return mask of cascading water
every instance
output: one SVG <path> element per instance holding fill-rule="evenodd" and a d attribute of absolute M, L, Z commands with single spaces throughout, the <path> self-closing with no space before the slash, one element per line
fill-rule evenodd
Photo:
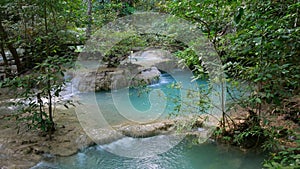
<path fill-rule="evenodd" d="M 76 169 L 146 169 L 202 169 L 211 168 L 222 169 L 224 168 L 237 169 L 241 168 L 246 169 L 261 168 L 261 163 L 265 155 L 254 152 L 246 153 L 232 147 L 216 145 L 213 141 L 198 145 L 192 144 L 191 140 L 187 138 L 182 141 L 177 145 L 173 147 L 171 135 L 159 135 L 146 138 L 138 138 L 124 137 L 111 143 L 107 144 L 90 147 L 70 157 L 49 157 L 32 168 L 33 169 L 67 169 L 71 168 Z M 161 89 L 167 97 L 171 98 L 180 95 L 178 89 L 168 87 L 175 81 L 169 74 L 163 72 L 158 83 L 149 85 L 147 90 L 141 91 L 138 89 L 129 89 L 129 97 L 132 104 L 135 108 L 141 111 L 145 111 L 149 109 L 151 105 L 155 107 L 155 102 L 149 102 L 148 90 Z M 114 105 L 111 92 L 99 92 L 95 94 L 97 102 L 105 119 L 109 124 L 114 125 L 126 122 L 126 118 L 119 114 Z M 144 158 L 130 158 L 110 153 L 118 150 L 119 154 L 126 153 L 129 148 L 133 154 L 146 153 L 139 150 L 142 148 L 150 151 L 156 155 L 139 154 Z M 169 100 L 162 116 L 165 117 L 174 111 L 176 104 Z M 92 93 L 82 93 L 80 96 L 82 102 L 88 103 Z M 155 154 L 154 150 L 158 150 L 167 147 L 170 146 L 170 150 L 166 152 Z M 204 81 L 198 81 L 197 84 L 208 84 Z M 114 92 L 119 92 L 123 90 L 111 91 Z M 164 143 L 162 144 L 155 144 L 157 143 Z M 156 147 L 158 145 L 163 147 Z"/>
<path fill-rule="evenodd" d="M 119 156 L 108 152 L 104 149 L 110 148 L 111 149 L 118 149 L 126 146 L 130 147 L 136 142 L 145 143 L 150 143 L 142 140 L 152 139 L 154 141 L 165 141 L 168 136 L 155 136 L 155 137 L 139 139 L 135 138 L 124 138 L 109 144 L 90 147 L 79 153 L 70 157 L 57 157 L 51 158 L 47 161 L 41 162 L 31 169 L 70 169 L 68 168 L 77 169 L 205 169 L 209 168 L 220 169 L 252 169 L 261 168 L 261 163 L 263 160 L 263 155 L 255 152 L 248 152 L 246 153 L 228 146 L 222 146 L 211 143 L 206 143 L 198 145 L 194 145 L 187 139 L 183 140 L 182 142 L 171 149 L 170 151 L 152 156 L 143 158 L 130 158 Z M 138 149 L 138 147 L 131 147 L 132 149 Z"/>
<path fill-rule="evenodd" d="M 109 124 L 116 125 L 126 121 L 118 111 L 116 107 L 114 100 L 125 100 L 121 98 L 120 99 L 112 97 L 112 93 L 118 93 L 118 95 L 114 95 L 114 97 L 122 97 L 125 95 L 129 94 L 129 98 L 131 103 L 132 104 L 127 106 L 132 106 L 136 109 L 142 112 L 148 110 L 152 106 L 159 108 L 161 103 L 154 101 L 150 103 L 149 98 L 149 94 L 151 91 L 158 92 L 164 92 L 165 96 L 161 95 L 167 102 L 166 108 L 161 116 L 162 118 L 167 116 L 174 112 L 176 105 L 180 104 L 180 100 L 175 100 L 177 96 L 177 98 L 181 97 L 178 89 L 170 87 L 171 84 L 175 82 L 173 77 L 166 73 L 162 73 L 158 82 L 154 84 L 150 85 L 146 88 L 132 88 L 124 90 L 116 90 L 107 92 L 87 93 L 83 93 L 79 94 L 81 102 L 86 103 L 90 103 L 92 99 L 96 98 L 96 101 L 101 110 L 101 112 L 106 120 L 107 120 Z M 159 88 L 162 91 L 154 91 Z M 122 102 L 118 102 L 117 104 L 122 104 Z M 200 83 L 205 83 L 205 80 Z M 186 74 L 182 74 L 183 77 Z"/>

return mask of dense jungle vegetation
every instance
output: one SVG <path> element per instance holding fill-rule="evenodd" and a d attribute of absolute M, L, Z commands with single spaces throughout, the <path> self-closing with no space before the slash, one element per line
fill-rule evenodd
<path fill-rule="evenodd" d="M 137 12 L 157 12 L 170 14 L 186 20 L 197 27 L 209 41 L 213 48 L 221 59 L 226 76 L 226 81 L 230 86 L 247 91 L 247 97 L 237 97 L 229 92 L 230 98 L 235 106 L 228 106 L 223 112 L 223 117 L 220 122 L 220 127 L 215 133 L 215 138 L 227 143 L 249 148 L 261 146 L 263 150 L 270 151 L 270 158 L 265 161 L 264 168 L 300 168 L 299 128 L 300 110 L 300 41 L 299 15 L 300 2 L 296 0 L 267 0 L 263 1 L 255 0 L 182 0 L 166 0 L 162 1 L 150 0 L 54 0 L 0 0 L 0 47 L 2 74 L 6 77 L 0 80 L 0 87 L 8 87 L 18 90 L 22 88 L 16 97 L 23 98 L 16 104 L 24 104 L 24 101 L 28 101 L 29 105 L 22 108 L 19 113 L 30 112 L 30 116 L 18 116 L 19 120 L 28 122 L 29 127 L 41 130 L 47 133 L 55 132 L 55 127 L 53 119 L 52 98 L 60 95 L 65 83 L 63 77 L 66 70 L 73 67 L 81 47 L 101 27 L 118 18 L 131 15 Z M 166 36 L 140 34 L 122 41 L 111 50 L 104 59 L 108 67 L 115 67 L 130 54 L 133 48 L 140 47 L 136 50 L 142 50 L 151 46 L 167 49 L 184 62 L 194 71 L 196 77 L 200 78 L 206 71 L 202 64 L 201 60 L 193 48 Z M 246 122 L 235 125 L 229 112 L 238 107 L 248 113 Z M 48 99 L 48 106 L 44 105 L 42 98 Z M 289 123 L 297 124 L 297 128 L 290 128 Z M 274 125 L 278 119 L 283 119 L 283 123 Z M 72 104 L 66 101 L 65 106 Z M 41 101 L 35 103 L 34 98 Z"/>

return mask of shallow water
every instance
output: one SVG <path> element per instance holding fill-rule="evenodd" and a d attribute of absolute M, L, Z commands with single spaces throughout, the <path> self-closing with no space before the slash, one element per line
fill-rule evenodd
<path fill-rule="evenodd" d="M 261 164 L 265 155 L 254 152 L 243 152 L 233 147 L 218 145 L 212 142 L 195 145 L 190 139 L 185 139 L 173 147 L 174 144 L 168 144 L 172 140 L 171 136 L 165 135 L 161 135 L 147 138 L 134 138 L 126 137 L 108 144 L 90 147 L 70 157 L 48 157 L 31 169 L 131 169 L 255 169 L 262 168 Z M 176 109 L 178 105 L 185 101 L 184 96 L 185 93 L 180 90 L 169 86 L 175 81 L 183 83 L 183 87 L 193 91 L 195 84 L 190 84 L 190 81 L 178 81 L 181 79 L 187 77 L 186 73 L 178 71 L 175 79 L 169 74 L 162 74 L 158 83 L 150 85 L 146 88 L 117 90 L 110 92 L 103 92 L 79 94 L 82 103 L 96 102 L 106 122 L 111 125 L 115 125 L 129 121 L 136 117 L 140 118 L 140 120 L 159 119 L 167 117 L 173 113 L 177 113 Z M 194 108 L 182 104 L 180 107 L 183 113 L 192 111 L 202 113 L 198 108 Z M 203 84 L 205 89 L 208 82 L 202 81 L 198 81 L 195 85 Z M 131 158 L 133 152 L 134 153 L 145 158 Z M 192 96 L 188 100 L 194 102 L 196 97 Z M 158 150 L 165 149 L 163 153 L 157 154 Z M 150 155 L 146 155 L 148 150 Z M 123 156 L 118 155 L 123 154 Z"/>
<path fill-rule="evenodd" d="M 167 117 L 172 114 L 177 114 L 190 112 L 205 113 L 203 112 L 199 112 L 199 108 L 187 106 L 182 103 L 192 102 L 190 101 L 198 102 L 198 97 L 187 98 L 187 92 L 193 90 L 196 96 L 200 84 L 202 88 L 207 88 L 207 81 L 199 81 L 191 83 L 187 72 L 177 71 L 176 76 L 174 79 L 170 74 L 165 73 L 161 74 L 160 79 L 157 83 L 145 87 L 135 88 L 128 88 L 105 92 L 85 93 L 78 94 L 82 103 L 90 103 L 95 102 L 97 103 L 101 113 L 107 122 L 112 125 L 116 125 L 128 121 L 143 121 L 148 122 Z M 186 90 L 179 89 L 171 85 L 177 82 L 180 83 Z"/>
<path fill-rule="evenodd" d="M 116 148 L 119 146 L 130 146 L 133 141 L 140 141 L 143 139 L 131 138 L 124 138 L 118 141 L 105 145 L 99 145 L 91 147 L 77 154 L 70 157 L 57 157 L 48 159 L 48 161 L 43 161 L 31 169 L 70 169 L 68 168 L 77 169 L 257 169 L 262 168 L 261 164 L 263 161 L 264 155 L 256 152 L 248 152 L 246 153 L 232 147 L 217 145 L 212 142 L 198 145 L 192 144 L 190 140 L 186 139 L 170 150 L 164 153 L 144 158 L 132 158 L 122 157 L 111 153 L 105 150 L 107 148 Z M 164 141 L 164 137 L 160 136 L 161 141 Z"/>

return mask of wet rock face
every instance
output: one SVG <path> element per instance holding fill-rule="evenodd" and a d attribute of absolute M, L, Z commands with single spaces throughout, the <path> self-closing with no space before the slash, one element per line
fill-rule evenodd
<path fill-rule="evenodd" d="M 147 85 L 157 83 L 159 80 L 159 76 L 160 78 L 161 73 L 156 67 L 152 67 L 147 69 L 146 69 L 140 72 L 134 77 L 130 83 L 130 86 Z"/>
<path fill-rule="evenodd" d="M 148 85 L 153 83 L 158 82 L 160 74 L 161 74 L 160 70 L 167 72 L 172 70 L 178 67 L 177 61 L 175 61 L 171 54 L 161 50 L 157 49 L 152 49 L 154 50 L 149 50 L 138 52 L 132 55 L 132 58 L 121 63 L 118 67 L 114 68 L 102 67 L 106 65 L 99 65 L 95 63 L 99 63 L 99 58 L 93 58 L 82 61 L 82 67 L 76 70 L 75 77 L 73 77 L 73 86 L 81 92 L 102 91 L 117 89 L 134 86 L 143 85 Z"/>
<path fill-rule="evenodd" d="M 77 73 L 77 77 L 72 81 L 75 81 L 74 86 L 76 88 L 80 91 L 84 92 L 97 91 L 104 91 L 123 88 L 127 87 L 152 84 L 158 81 L 161 73 L 156 67 L 152 67 L 142 70 L 138 69 L 122 68 L 104 68 L 87 72 Z"/>

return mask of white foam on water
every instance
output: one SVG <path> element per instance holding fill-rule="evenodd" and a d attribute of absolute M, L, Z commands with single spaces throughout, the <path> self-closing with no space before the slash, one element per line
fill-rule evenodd
<path fill-rule="evenodd" d="M 182 139 L 182 137 L 177 135 L 157 135 L 159 136 L 155 136 L 146 138 L 137 138 L 125 137 L 114 142 L 107 144 L 103 145 L 99 145 L 99 148 L 121 156 L 133 158 L 145 158 L 155 156 L 162 153 L 166 152 L 171 149 L 174 145 L 175 144 Z"/>

